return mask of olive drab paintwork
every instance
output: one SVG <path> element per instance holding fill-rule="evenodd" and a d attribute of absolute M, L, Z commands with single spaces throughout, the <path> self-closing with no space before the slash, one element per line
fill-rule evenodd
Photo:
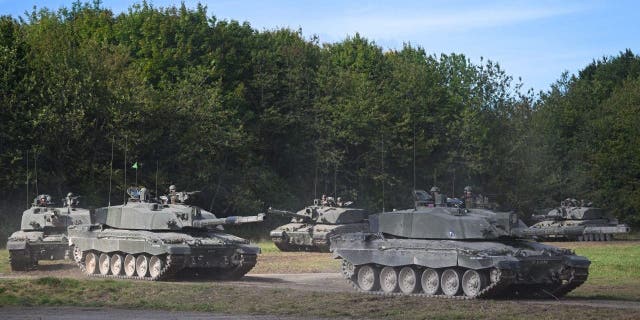
<path fill-rule="evenodd" d="M 238 279 L 252 269 L 256 263 L 260 248 L 250 245 L 249 241 L 223 232 L 222 225 L 232 225 L 263 221 L 264 214 L 253 216 L 218 218 L 212 213 L 197 207 L 184 204 L 158 203 L 141 200 L 145 198 L 134 192 L 130 192 L 131 197 L 127 204 L 96 209 L 93 224 L 75 225 L 69 228 L 69 244 L 73 251 L 74 258 L 81 270 L 90 275 L 129 279 L 162 280 L 170 279 L 177 274 L 192 274 L 219 279 Z"/>
<path fill-rule="evenodd" d="M 613 218 L 602 209 L 593 207 L 590 202 L 588 202 L 569 198 L 561 202 L 561 206 L 550 211 L 546 214 L 540 215 L 533 215 L 532 218 L 536 223 L 530 227 L 530 233 L 542 240 L 566 240 L 589 241 L 612 241 L 615 235 L 625 234 L 630 232 L 629 226 L 625 224 L 620 224 L 617 219 Z"/>
<path fill-rule="evenodd" d="M 67 233 L 67 227 L 71 225 L 90 223 L 90 210 L 78 208 L 78 198 L 70 193 L 65 201 L 65 207 L 55 207 L 49 195 L 43 194 L 35 198 L 32 207 L 22 213 L 21 230 L 15 232 L 8 238 L 7 247 L 9 254 L 11 269 L 15 271 L 24 271 L 36 269 L 39 260 L 60 260 L 69 258 L 69 253 Z"/>
<path fill-rule="evenodd" d="M 416 202 L 413 209 L 379 213 L 369 217 L 370 231 L 336 235 L 331 238 L 331 250 L 335 258 L 342 259 L 342 273 L 358 290 L 386 294 L 402 293 L 447 298 L 481 298 L 507 296 L 561 297 L 586 281 L 590 262 L 587 258 L 575 255 L 572 251 L 542 244 L 526 238 L 526 226 L 512 213 L 491 211 L 484 209 L 424 206 L 425 201 L 420 196 L 425 191 L 415 191 Z"/>
<path fill-rule="evenodd" d="M 369 225 L 366 221 L 368 214 L 367 210 L 348 207 L 352 202 L 343 203 L 340 201 L 334 202 L 332 198 L 328 198 L 328 201 L 315 200 L 313 205 L 296 212 L 274 209 L 270 208 L 268 213 L 285 216 L 292 217 L 291 222 L 275 229 L 270 232 L 270 236 L 275 245 L 282 251 L 312 251 L 329 252 L 330 241 L 330 237 L 336 234 L 367 231 Z"/>

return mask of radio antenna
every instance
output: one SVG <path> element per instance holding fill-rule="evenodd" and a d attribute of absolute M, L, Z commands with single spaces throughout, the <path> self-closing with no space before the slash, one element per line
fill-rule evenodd
<path fill-rule="evenodd" d="M 414 122 L 413 131 L 413 190 L 416 190 L 416 133 L 415 124 Z"/>
<path fill-rule="evenodd" d="M 26 186 L 27 204 L 28 205 L 27 210 L 30 206 L 30 202 L 29 187 L 29 151 L 27 148 L 26 153 L 26 168 L 27 166 L 26 173 Z"/>
<path fill-rule="evenodd" d="M 127 137 L 125 134 L 125 141 L 124 160 L 124 202 L 122 203 L 126 204 L 126 197 L 127 185 L 126 181 L 127 171 Z"/>
<path fill-rule="evenodd" d="M 157 189 L 158 181 L 158 174 L 159 162 L 156 158 L 156 166 L 155 183 L 155 192 L 156 200 L 157 202 L 159 198 L 158 195 Z"/>
<path fill-rule="evenodd" d="M 334 164 L 334 191 L 333 195 L 337 200 L 337 164 L 338 163 Z"/>
<path fill-rule="evenodd" d="M 113 135 L 112 137 L 111 156 L 110 167 L 109 186 L 108 203 L 108 207 L 112 206 L 111 205 L 111 201 L 112 181 L 113 162 L 114 150 L 114 145 L 115 139 Z"/>
<path fill-rule="evenodd" d="M 36 195 L 38 195 L 38 183 L 37 172 L 38 174 L 37 167 L 37 151 L 35 151 L 34 154 L 34 162 L 35 180 L 35 187 Z"/>
<path fill-rule="evenodd" d="M 385 190 L 384 163 L 384 135 L 382 132 L 381 145 L 381 162 L 382 180 L 381 178 L 382 184 L 382 211 L 384 214 L 385 210 Z"/>

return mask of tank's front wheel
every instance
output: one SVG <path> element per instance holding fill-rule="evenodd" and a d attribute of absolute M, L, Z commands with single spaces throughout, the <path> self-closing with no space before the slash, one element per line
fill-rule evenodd
<path fill-rule="evenodd" d="M 99 259 L 99 268 L 100 274 L 104 275 L 108 275 L 110 271 L 110 259 L 109 255 L 105 253 L 101 253 Z"/>
<path fill-rule="evenodd" d="M 424 293 L 430 295 L 434 295 L 438 293 L 440 289 L 440 276 L 436 270 L 431 268 L 426 268 L 422 273 L 421 279 L 421 283 Z"/>
<path fill-rule="evenodd" d="M 398 275 L 398 284 L 401 291 L 406 294 L 410 294 L 416 292 L 418 287 L 418 284 L 416 272 L 413 268 L 409 266 L 404 266 L 400 271 Z"/>
<path fill-rule="evenodd" d="M 135 275 L 136 271 L 136 259 L 133 255 L 129 254 L 128 253 L 125 257 L 124 262 L 124 271 L 127 276 L 131 277 Z"/>
<path fill-rule="evenodd" d="M 122 255 L 116 253 L 111 256 L 110 262 L 111 272 L 114 275 L 121 275 L 123 270 L 123 264 L 124 260 Z"/>
<path fill-rule="evenodd" d="M 448 296 L 453 296 L 457 295 L 460 291 L 460 278 L 461 278 L 460 274 L 457 270 L 451 269 L 447 269 L 442 273 L 441 280 L 441 285 L 443 293 Z"/>
<path fill-rule="evenodd" d="M 164 266 L 164 262 L 163 262 L 162 258 L 155 255 L 151 257 L 149 264 L 149 271 L 152 278 L 154 278 L 159 277 Z"/>
<path fill-rule="evenodd" d="M 140 254 L 136 259 L 136 271 L 138 276 L 141 277 L 146 277 L 148 273 L 149 258 L 145 255 L 144 254 Z"/>
<path fill-rule="evenodd" d="M 486 276 L 482 273 L 475 270 L 470 269 L 465 272 L 462 278 L 462 288 L 465 294 L 470 297 L 475 297 L 486 287 L 487 283 Z"/>
<path fill-rule="evenodd" d="M 378 290 L 380 286 L 379 279 L 379 272 L 376 268 L 371 265 L 363 265 L 358 269 L 357 276 L 357 283 L 360 288 L 365 291 L 373 291 Z"/>
<path fill-rule="evenodd" d="M 96 254 L 92 252 L 90 252 L 86 254 L 85 259 L 85 268 L 87 273 L 90 274 L 97 274 L 98 272 L 98 258 Z"/>
<path fill-rule="evenodd" d="M 380 284 L 383 291 L 387 293 L 391 293 L 398 290 L 398 274 L 394 267 L 386 266 L 381 270 L 380 275 Z"/>

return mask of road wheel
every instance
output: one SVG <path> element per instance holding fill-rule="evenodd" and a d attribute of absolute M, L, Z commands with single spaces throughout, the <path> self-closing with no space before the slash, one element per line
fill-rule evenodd
<path fill-rule="evenodd" d="M 138 276 L 141 277 L 145 277 L 148 275 L 149 263 L 149 259 L 146 255 L 142 254 L 140 254 L 136 259 L 136 271 Z"/>
<path fill-rule="evenodd" d="M 434 269 L 430 268 L 426 268 L 422 273 L 421 279 L 421 283 L 422 289 L 426 294 L 430 295 L 434 295 L 439 293 L 440 289 L 440 274 Z"/>
<path fill-rule="evenodd" d="M 417 273 L 413 268 L 409 266 L 404 266 L 400 271 L 398 275 L 398 284 L 400 291 L 406 294 L 410 294 L 416 292 L 418 288 Z"/>
<path fill-rule="evenodd" d="M 99 259 L 99 268 L 100 274 L 104 275 L 108 275 L 110 272 L 110 259 L 109 255 L 105 253 L 101 253 Z"/>
<path fill-rule="evenodd" d="M 398 289 L 398 274 L 394 267 L 386 266 L 381 270 L 380 275 L 380 283 L 381 287 L 384 292 L 389 293 L 396 292 Z"/>
<path fill-rule="evenodd" d="M 482 273 L 478 271 L 469 269 L 465 272 L 462 278 L 462 287 L 463 291 L 467 296 L 471 297 L 475 297 L 486 287 L 487 283 L 486 276 Z"/>
<path fill-rule="evenodd" d="M 98 259 L 97 255 L 93 252 L 88 252 L 85 257 L 85 268 L 87 273 L 90 274 L 97 274 L 98 272 Z"/>
<path fill-rule="evenodd" d="M 460 281 L 461 277 L 460 272 L 454 269 L 447 269 L 442 273 L 441 280 L 441 285 L 443 293 L 448 296 L 454 296 L 460 293 L 461 289 Z"/>
<path fill-rule="evenodd" d="M 111 273 L 114 275 L 121 275 L 123 272 L 123 267 L 124 259 L 122 255 L 117 253 L 114 253 L 111 257 L 110 261 Z"/>
<path fill-rule="evenodd" d="M 371 265 L 363 265 L 358 269 L 357 276 L 357 283 L 360 288 L 365 291 L 375 291 L 380 288 L 379 277 L 379 273 L 378 269 Z"/>
<path fill-rule="evenodd" d="M 129 254 L 128 253 L 125 257 L 124 262 L 124 271 L 127 276 L 131 277 L 135 275 L 136 273 L 136 259 L 133 255 Z"/>
<path fill-rule="evenodd" d="M 155 255 L 151 257 L 149 264 L 149 272 L 152 278 L 156 278 L 159 277 L 164 266 L 164 262 L 161 257 Z"/>

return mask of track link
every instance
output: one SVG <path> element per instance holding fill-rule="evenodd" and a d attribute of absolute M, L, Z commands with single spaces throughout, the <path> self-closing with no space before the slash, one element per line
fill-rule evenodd
<path fill-rule="evenodd" d="M 76 260 L 77 265 L 84 274 L 91 277 L 113 279 L 141 280 L 152 281 L 158 281 L 167 280 L 173 278 L 177 272 L 184 268 L 184 257 L 175 255 L 167 255 L 164 266 L 157 276 L 153 277 L 149 276 L 145 277 L 137 276 L 117 275 L 109 274 L 105 275 L 97 273 L 89 273 L 85 267 L 85 255 L 83 254 L 79 262 Z"/>
<path fill-rule="evenodd" d="M 514 277 L 509 275 L 508 271 L 500 273 L 498 281 L 492 283 L 479 292 L 478 295 L 472 297 L 463 295 L 450 296 L 442 294 L 433 295 L 424 293 L 413 293 L 409 294 L 398 292 L 388 293 L 380 290 L 372 291 L 366 291 L 361 289 L 356 282 L 357 275 L 349 275 L 346 268 L 342 267 L 342 273 L 347 283 L 353 287 L 358 292 L 371 295 L 388 296 L 406 296 L 444 299 L 465 300 L 482 299 L 515 297 L 518 293 L 512 285 L 514 281 Z M 572 270 L 570 279 L 556 288 L 551 292 L 544 292 L 544 296 L 551 296 L 555 298 L 561 298 L 584 283 L 588 276 L 588 269 L 584 268 Z"/>

